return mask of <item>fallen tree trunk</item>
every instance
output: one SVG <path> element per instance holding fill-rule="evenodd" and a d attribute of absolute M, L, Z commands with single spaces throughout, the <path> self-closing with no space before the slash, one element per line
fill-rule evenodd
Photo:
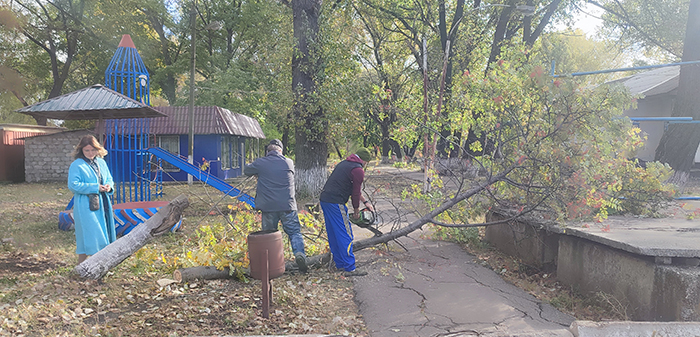
<path fill-rule="evenodd" d="M 449 209 L 459 202 L 469 198 L 479 193 L 491 185 L 503 179 L 510 170 L 494 176 L 493 176 L 485 182 L 451 198 L 429 213 L 405 227 L 382 235 L 359 241 L 353 243 L 353 250 L 358 251 L 379 244 L 384 244 L 401 237 L 405 236 L 431 222 L 438 215 Z M 179 282 L 186 282 L 197 279 L 224 279 L 230 277 L 228 267 L 221 271 L 213 267 L 193 267 L 176 270 L 172 278 Z M 308 258 L 307 263 L 310 268 L 322 266 L 326 264 L 330 261 L 330 254 L 326 253 L 321 255 L 313 256 Z M 285 264 L 285 272 L 299 270 L 295 262 L 287 261 Z M 249 276 L 248 270 L 245 275 Z"/>
<path fill-rule="evenodd" d="M 221 279 L 232 278 L 236 276 L 230 276 L 230 268 L 224 268 L 223 270 L 219 270 L 215 267 L 211 266 L 198 266 L 196 267 L 187 268 L 183 268 L 176 270 L 173 274 L 173 279 L 179 283 L 185 282 L 197 279 L 207 280 L 214 279 Z"/>
<path fill-rule="evenodd" d="M 173 274 L 173 279 L 179 283 L 192 281 L 198 279 L 205 280 L 235 278 L 235 276 L 230 276 L 230 270 L 228 267 L 221 270 L 211 266 L 196 266 L 198 267 L 183 268 L 176 270 Z M 312 268 L 326 264 L 327 264 L 330 259 L 330 253 L 309 257 L 307 261 L 308 268 Z M 285 264 L 285 272 L 289 272 L 298 270 L 298 267 L 295 262 L 287 261 Z M 245 275 L 250 277 L 249 270 L 246 270 Z"/>
<path fill-rule="evenodd" d="M 185 208 L 189 206 L 188 198 L 183 194 L 174 199 L 167 205 L 163 207 L 154 215 L 143 223 L 135 227 L 132 231 L 125 235 L 90 257 L 79 265 L 75 267 L 74 271 L 83 278 L 99 279 L 103 277 L 108 271 L 122 262 L 155 237 L 168 232 L 181 218 L 182 213 Z"/>
<path fill-rule="evenodd" d="M 431 212 L 403 228 L 378 236 L 358 241 L 353 243 L 353 251 L 357 251 L 380 244 L 384 244 L 401 237 L 405 236 L 429 223 L 438 215 L 449 209 L 459 202 L 469 198 L 479 193 L 491 185 L 503 179 L 509 171 L 493 176 L 485 182 L 466 191 L 448 200 Z M 196 279 L 229 278 L 229 271 L 227 267 L 224 271 L 219 271 L 212 267 L 194 267 L 192 268 L 186 268 L 175 272 L 174 279 L 180 282 L 185 282 Z M 310 268 L 323 265 L 328 263 L 330 259 L 330 253 L 309 257 L 307 263 Z M 288 261 L 284 264 L 286 272 L 294 270 L 298 270 L 296 263 Z M 211 268 L 219 273 L 215 273 L 201 268 Z"/>
<path fill-rule="evenodd" d="M 447 200 L 430 212 L 407 226 L 391 232 L 385 233 L 381 236 L 376 236 L 355 242 L 353 242 L 353 251 L 358 251 L 379 244 L 385 244 L 391 241 L 407 235 L 427 224 L 432 222 L 434 218 L 451 208 L 455 205 L 463 200 L 470 198 L 483 191 L 488 187 L 505 178 L 508 173 L 512 170 L 512 168 L 497 175 L 492 176 L 483 183 L 472 188 Z"/>

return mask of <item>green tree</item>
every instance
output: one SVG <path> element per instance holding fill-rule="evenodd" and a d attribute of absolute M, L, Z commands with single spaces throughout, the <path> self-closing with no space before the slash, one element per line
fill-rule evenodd
<path fill-rule="evenodd" d="M 626 67 L 629 58 L 609 40 L 596 40 L 588 38 L 581 30 L 567 30 L 551 32 L 543 35 L 539 44 L 541 51 L 532 61 L 537 64 L 548 64 L 554 61 L 556 74 L 562 74 L 620 68 Z M 581 79 L 591 85 L 598 85 L 625 75 L 623 73 L 607 73 L 586 76 Z"/>
<path fill-rule="evenodd" d="M 11 2 L 10 9 L 22 24 L 17 28 L 22 38 L 16 47 L 25 48 L 37 48 L 43 52 L 46 58 L 51 80 L 48 92 L 48 98 L 52 98 L 60 95 L 66 82 L 75 70 L 73 63 L 80 54 L 89 50 L 91 45 L 90 40 L 94 37 L 90 34 L 91 24 L 89 20 L 90 14 L 95 2 L 91 0 L 80 0 L 73 2 L 60 1 L 56 2 L 33 2 L 20 0 Z M 38 125 L 46 125 L 46 118 L 36 118 Z"/>
<path fill-rule="evenodd" d="M 602 35 L 616 42 L 620 48 L 630 50 L 636 53 L 641 49 L 645 51 L 646 56 L 657 58 L 663 61 L 681 58 L 683 51 L 683 34 L 686 22 L 682 19 L 687 17 L 689 0 L 600 0 L 602 1 L 588 1 L 604 10 Z"/>
<path fill-rule="evenodd" d="M 672 198 L 673 188 L 660 183 L 672 173 L 669 167 L 655 162 L 645 170 L 626 158 L 642 143 L 638 131 L 621 114 L 633 101 L 622 85 L 595 86 L 583 85 L 574 78 L 552 79 L 542 67 L 530 65 L 530 59 L 540 57 L 518 49 L 510 49 L 505 52 L 504 60 L 497 62 L 485 78 L 480 74 L 466 73 L 457 77 L 453 91 L 453 111 L 460 111 L 450 115 L 452 125 L 484 135 L 485 142 L 478 141 L 471 144 L 473 152 L 490 145 L 494 150 L 468 159 L 466 166 L 474 169 L 450 171 L 453 182 L 442 185 L 439 176 L 432 179 L 433 189 L 427 194 L 417 184 L 403 194 L 403 198 L 424 200 L 429 207 L 421 211 L 422 217 L 403 228 L 354 244 L 356 250 L 398 238 L 430 223 L 445 227 L 474 227 L 506 222 L 531 212 L 552 220 L 586 218 L 595 215 L 601 220 L 611 213 L 626 212 L 651 215 Z M 484 223 L 479 221 L 486 212 L 495 207 L 513 217 L 503 221 Z"/>
<path fill-rule="evenodd" d="M 359 78 L 365 89 L 360 91 L 364 97 L 355 97 L 356 100 L 363 102 L 362 111 L 379 127 L 381 146 L 382 162 L 388 162 L 389 151 L 401 158 L 403 152 L 393 132 L 401 114 L 398 101 L 404 100 L 416 82 L 412 68 L 416 64 L 406 62 L 410 57 L 410 53 L 401 43 L 401 36 L 392 30 L 394 21 L 382 16 L 377 10 L 363 3 L 352 3 L 355 14 L 360 18 L 362 29 L 357 32 L 355 37 L 358 41 L 357 53 L 361 63 L 365 66 L 365 70 Z"/>
<path fill-rule="evenodd" d="M 328 153 L 329 120 L 340 114 L 348 105 L 344 91 L 348 88 L 348 74 L 352 73 L 354 67 L 349 63 L 352 46 L 346 35 L 341 34 L 347 30 L 352 31 L 352 20 L 348 20 L 342 3 L 331 3 L 325 4 L 320 0 L 282 1 L 292 9 L 292 28 L 294 45 L 291 54 L 291 85 L 292 97 L 291 114 L 294 125 L 296 171 L 295 175 L 297 192 L 301 195 L 312 196 L 318 195 L 327 177 L 326 168 Z"/>
<path fill-rule="evenodd" d="M 151 71 L 156 67 L 148 61 L 154 60 L 149 47 L 149 34 L 153 32 L 148 24 L 138 16 L 140 7 L 125 2 L 108 2 L 96 0 L 84 0 L 75 2 L 68 1 L 50 2 L 13 1 L 7 8 L 19 24 L 11 27 L 5 26 L 4 35 L 11 37 L 7 47 L 10 52 L 4 60 L 7 67 L 19 74 L 22 86 L 15 96 L 24 105 L 48 98 L 55 97 L 67 91 L 76 90 L 95 83 L 104 83 L 104 72 L 123 34 L 131 34 L 138 48 Z M 156 82 L 151 88 L 159 92 L 159 86 Z M 141 2 L 142 7 L 149 4 Z"/>
<path fill-rule="evenodd" d="M 293 40 L 289 33 L 292 23 L 285 19 L 289 14 L 289 8 L 277 2 L 238 2 L 224 7 L 222 3 L 214 3 L 202 10 L 202 16 L 210 18 L 203 22 L 219 22 L 223 24 L 222 29 L 216 30 L 203 29 L 199 34 L 203 36 L 204 43 L 198 47 L 198 62 L 197 101 L 203 104 L 221 106 L 257 119 L 268 137 L 284 138 L 285 152 L 292 146 L 288 137 L 278 135 L 289 129 L 290 120 L 288 116 L 291 104 L 291 90 L 289 84 L 291 80 L 291 70 L 289 64 Z"/>
<path fill-rule="evenodd" d="M 449 151 L 450 143 L 461 143 L 462 134 L 458 133 L 453 134 L 449 125 L 445 123 L 450 107 L 452 78 L 457 74 L 478 69 L 486 69 L 498 59 L 501 49 L 513 43 L 522 43 L 531 47 L 541 35 L 552 20 L 568 16 L 579 1 L 528 1 L 524 3 L 514 0 L 484 4 L 478 0 L 468 5 L 464 0 L 451 3 L 420 1 L 394 1 L 374 2 L 367 0 L 367 4 L 395 21 L 395 26 L 391 28 L 404 36 L 404 44 L 408 46 L 416 62 L 417 78 L 422 78 L 424 73 L 427 90 L 425 97 L 428 100 L 426 110 L 438 108 L 436 122 L 444 124 L 435 126 L 440 130 L 440 140 L 436 145 L 441 157 L 445 157 Z M 468 135 L 468 142 L 474 141 L 473 135 Z M 426 41 L 428 48 L 422 49 L 423 41 Z M 459 151 L 452 151 L 453 156 L 459 155 Z"/>
<path fill-rule="evenodd" d="M 293 23 L 293 33 L 295 44 L 292 54 L 291 66 L 292 72 L 292 90 L 293 94 L 292 113 L 297 124 L 295 128 L 295 136 L 296 144 L 295 148 L 297 189 L 301 194 L 314 195 L 320 190 L 326 177 L 326 160 L 328 152 L 326 141 L 328 123 L 320 98 L 319 88 L 323 83 L 324 73 L 322 50 L 319 38 L 321 13 L 323 0 L 293 0 L 288 3 L 292 9 Z"/>

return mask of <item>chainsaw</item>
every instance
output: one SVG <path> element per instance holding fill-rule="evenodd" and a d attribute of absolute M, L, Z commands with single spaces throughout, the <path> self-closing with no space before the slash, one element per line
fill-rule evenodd
<path fill-rule="evenodd" d="M 360 210 L 359 217 L 355 218 L 349 213 L 350 222 L 358 226 L 358 227 L 370 230 L 375 236 L 380 236 L 384 234 L 375 227 L 377 221 L 377 217 L 375 212 L 365 208 Z"/>

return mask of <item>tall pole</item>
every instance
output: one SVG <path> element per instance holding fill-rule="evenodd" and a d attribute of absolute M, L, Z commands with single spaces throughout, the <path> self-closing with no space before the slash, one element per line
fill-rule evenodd
<path fill-rule="evenodd" d="M 193 160 L 194 138 L 194 111 L 195 89 L 195 76 L 196 54 L 196 0 L 194 0 L 192 6 L 190 13 L 191 33 L 191 55 L 190 74 L 189 107 L 188 111 L 189 123 L 188 152 L 188 161 L 191 165 L 195 162 Z M 188 185 L 192 185 L 193 180 L 193 176 L 188 174 Z"/>
<path fill-rule="evenodd" d="M 423 154 L 424 163 L 423 192 L 426 193 L 430 192 L 429 171 L 431 167 L 429 151 L 430 137 L 432 131 L 427 127 L 429 124 L 428 91 L 428 83 L 427 60 L 427 41 L 424 36 L 423 41 L 423 83 L 424 103 L 423 101 L 425 131 L 424 135 L 424 145 Z"/>

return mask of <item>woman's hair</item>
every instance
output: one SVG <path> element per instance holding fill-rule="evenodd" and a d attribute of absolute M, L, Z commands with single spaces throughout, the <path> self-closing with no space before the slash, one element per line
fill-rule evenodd
<path fill-rule="evenodd" d="M 102 147 L 94 136 L 90 135 L 87 135 L 82 137 L 80 141 L 74 150 L 73 155 L 74 159 L 85 158 L 82 149 L 90 144 L 93 147 L 98 150 L 97 156 L 104 157 L 109 152 Z"/>

